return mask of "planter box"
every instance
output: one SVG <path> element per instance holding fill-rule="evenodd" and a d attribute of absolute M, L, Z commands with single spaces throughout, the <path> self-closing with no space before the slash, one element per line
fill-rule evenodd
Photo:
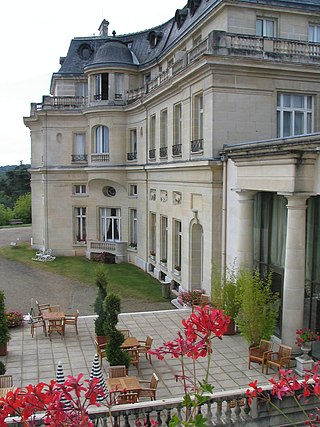
<path fill-rule="evenodd" d="M 6 356 L 7 354 L 7 343 L 3 343 L 5 344 L 0 344 L 0 356 Z"/>

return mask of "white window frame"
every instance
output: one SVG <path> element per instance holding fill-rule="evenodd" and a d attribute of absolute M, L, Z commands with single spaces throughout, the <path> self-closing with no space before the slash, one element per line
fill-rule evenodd
<path fill-rule="evenodd" d="M 73 143 L 73 154 L 76 155 L 81 156 L 85 156 L 86 154 L 86 133 L 82 132 L 76 132 L 75 134 L 74 132 Z"/>
<path fill-rule="evenodd" d="M 85 196 L 87 194 L 86 189 L 87 191 L 87 187 L 86 184 L 74 184 L 73 187 L 73 194 L 77 196 Z"/>
<path fill-rule="evenodd" d="M 313 112 L 314 108 L 314 100 L 312 95 L 289 93 L 277 93 L 277 136 L 281 138 L 286 137 L 309 134 L 313 132 L 313 124 L 314 116 Z M 299 127 L 301 131 L 298 130 L 299 119 L 300 117 L 300 125 Z M 297 105 L 300 99 L 302 106 Z"/>
<path fill-rule="evenodd" d="M 174 243 L 173 252 L 173 264 L 175 270 L 177 267 L 181 269 L 181 265 L 182 245 L 182 224 L 180 220 L 173 220 L 173 234 L 174 238 L 173 245 Z"/>
<path fill-rule="evenodd" d="M 150 116 L 150 132 L 149 145 L 149 149 L 155 149 L 156 145 L 156 114 L 154 114 Z"/>
<path fill-rule="evenodd" d="M 129 184 L 129 196 L 131 197 L 135 197 L 135 199 L 138 195 L 138 188 L 137 184 Z"/>
<path fill-rule="evenodd" d="M 316 24 L 310 23 L 308 27 L 308 42 L 311 42 L 320 43 L 320 24 Z"/>
<path fill-rule="evenodd" d="M 138 239 L 138 227 L 137 229 L 138 224 L 137 209 L 129 209 L 129 219 L 130 221 L 129 226 L 130 238 L 130 242 L 129 246 L 136 248 L 137 247 Z"/>
<path fill-rule="evenodd" d="M 106 126 L 101 125 L 94 128 L 94 145 L 93 150 L 94 154 L 109 154 L 109 128 Z"/>
<path fill-rule="evenodd" d="M 156 252 L 156 213 L 150 211 L 149 235 L 149 245 L 150 255 L 155 256 Z"/>
<path fill-rule="evenodd" d="M 79 97 L 85 97 L 85 99 L 88 95 L 88 83 L 86 82 L 77 82 L 76 85 L 76 96 Z"/>
<path fill-rule="evenodd" d="M 201 93 L 194 96 L 194 106 L 193 113 L 194 111 L 193 120 L 193 139 L 195 140 L 199 140 L 203 139 L 203 116 L 204 112 L 203 105 L 203 94 Z"/>
<path fill-rule="evenodd" d="M 272 18 L 268 18 L 258 17 L 256 19 L 256 35 L 262 37 L 268 37 L 272 38 L 276 37 L 276 20 Z M 271 29 L 271 23 L 272 25 L 272 31 L 270 31 Z"/>
<path fill-rule="evenodd" d="M 134 129 L 130 129 L 130 141 L 129 152 L 137 154 L 137 130 L 136 128 Z"/>
<path fill-rule="evenodd" d="M 115 81 L 115 99 L 118 100 L 122 100 L 123 96 L 124 75 L 124 73 L 117 73 L 117 71 L 114 75 Z"/>
<path fill-rule="evenodd" d="M 168 113 L 167 109 L 163 109 L 160 113 L 160 147 L 167 147 L 168 141 Z"/>
<path fill-rule="evenodd" d="M 119 242 L 121 238 L 121 209 L 113 207 L 100 207 L 100 239 L 103 241 Z"/>
<path fill-rule="evenodd" d="M 161 228 L 160 232 L 161 234 L 161 243 L 160 241 L 161 249 L 161 260 L 159 261 L 166 262 L 167 262 L 168 254 L 168 217 L 166 216 L 161 216 L 161 220 L 160 224 Z"/>
<path fill-rule="evenodd" d="M 87 207 L 76 207 L 74 208 L 75 216 L 75 243 L 86 243 L 86 212 Z"/>
<path fill-rule="evenodd" d="M 174 105 L 174 137 L 173 142 L 174 140 L 174 145 L 181 145 L 182 143 L 182 105 L 183 104 L 179 103 Z"/>

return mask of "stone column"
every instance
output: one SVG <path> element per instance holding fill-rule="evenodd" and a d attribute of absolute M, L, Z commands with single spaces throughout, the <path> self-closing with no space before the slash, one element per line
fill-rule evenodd
<path fill-rule="evenodd" d="M 240 266 L 252 269 L 253 265 L 253 203 L 255 192 L 253 191 L 241 190 L 237 190 L 239 206 L 238 204 L 239 209 L 238 214 L 238 225 L 237 248 L 237 261 Z"/>
<path fill-rule="evenodd" d="M 287 207 L 288 211 L 287 216 L 287 225 L 286 242 L 285 263 L 283 295 L 282 330 L 281 339 L 284 344 L 295 348 L 296 330 L 302 327 L 303 323 L 304 305 L 305 269 L 305 239 L 306 217 L 306 204 L 307 196 L 303 195 L 285 195 L 288 201 Z"/>

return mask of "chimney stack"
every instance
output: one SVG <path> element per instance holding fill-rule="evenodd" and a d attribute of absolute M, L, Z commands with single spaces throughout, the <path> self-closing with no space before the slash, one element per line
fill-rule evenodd
<path fill-rule="evenodd" d="M 104 19 L 100 25 L 98 29 L 99 31 L 99 35 L 102 36 L 108 36 L 108 29 L 109 23 L 108 21 Z"/>

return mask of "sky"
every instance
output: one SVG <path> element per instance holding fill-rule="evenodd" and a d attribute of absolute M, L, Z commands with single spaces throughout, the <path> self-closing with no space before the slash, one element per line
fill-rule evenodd
<path fill-rule="evenodd" d="M 141 31 L 161 24 L 172 18 L 175 14 L 176 10 L 184 7 L 186 0 L 163 0 L 159 1 L 135 0 L 112 1 L 108 0 L 56 0 L 52 2 L 45 0 L 12 0 L 10 1 L 1 1 L 0 8 L 1 63 L 0 68 L 0 166 L 25 164 L 31 163 L 30 154 L 30 132 L 23 122 L 23 116 L 30 116 L 30 102 L 41 103 L 43 94 L 48 96 L 52 74 L 59 70 L 59 58 L 66 56 L 71 39 L 75 37 L 99 35 L 98 29 L 104 18 L 109 21 L 109 35 L 114 29 L 118 35 Z"/>

